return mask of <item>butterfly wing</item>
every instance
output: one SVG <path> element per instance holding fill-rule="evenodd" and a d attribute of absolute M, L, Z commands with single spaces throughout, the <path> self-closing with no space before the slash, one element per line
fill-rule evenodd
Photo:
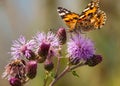
<path fill-rule="evenodd" d="M 94 19 L 96 19 L 96 22 L 94 24 L 95 29 L 99 29 L 102 28 L 105 23 L 106 19 L 106 15 L 104 11 L 99 10 L 98 14 L 94 16 Z"/>
<path fill-rule="evenodd" d="M 75 30 L 75 27 L 78 20 L 79 19 L 79 15 L 64 8 L 60 7 L 59 6 L 57 10 L 62 19 L 64 20 L 66 24 L 69 28 L 69 31 L 71 31 Z"/>
<path fill-rule="evenodd" d="M 106 20 L 106 16 L 105 12 L 100 10 L 99 7 L 99 0 L 92 0 L 83 11 L 81 14 L 82 15 L 77 14 L 66 9 L 61 7 L 58 7 L 58 12 L 61 17 L 65 22 L 68 27 L 69 27 L 69 31 L 73 31 L 77 29 L 80 30 L 84 31 L 88 31 L 94 29 L 99 29 L 104 25 Z"/>
<path fill-rule="evenodd" d="M 76 27 L 79 28 L 84 31 L 89 31 L 89 30 L 101 28 L 105 23 L 106 19 L 106 14 L 102 11 L 99 9 L 99 0 L 93 0 L 95 1 L 91 1 L 87 6 L 83 12 L 81 14 L 78 21 L 77 22 Z"/>

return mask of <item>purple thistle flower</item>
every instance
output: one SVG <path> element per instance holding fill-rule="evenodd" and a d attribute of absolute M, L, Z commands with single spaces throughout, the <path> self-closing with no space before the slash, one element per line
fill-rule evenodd
<path fill-rule="evenodd" d="M 53 55 L 52 56 L 54 56 L 56 52 L 55 52 L 58 48 L 59 47 L 59 40 L 58 40 L 58 37 L 54 34 L 52 32 L 48 32 L 46 35 L 45 33 L 37 33 L 36 36 L 34 38 L 36 42 L 36 46 L 38 51 L 37 52 L 39 52 L 39 50 L 41 50 L 40 48 L 41 48 L 41 46 L 44 43 L 44 44 L 47 44 L 51 46 L 49 47 L 48 55 L 51 50 L 53 52 Z M 43 49 L 43 46 L 42 46 L 42 49 Z M 46 46 L 45 47 L 46 47 Z M 47 49 L 47 48 L 46 48 Z M 41 52 L 41 51 L 40 52 Z"/>
<path fill-rule="evenodd" d="M 32 56 L 33 56 L 33 52 L 32 52 L 35 47 L 35 44 L 34 40 L 26 41 L 25 37 L 21 35 L 18 39 L 18 40 L 13 41 L 13 44 L 11 48 L 11 54 L 13 57 L 14 58 L 21 58 L 19 57 L 24 56 L 28 58 Z"/>
<path fill-rule="evenodd" d="M 95 50 L 93 42 L 89 39 L 84 37 L 79 34 L 78 34 L 74 35 L 74 36 L 70 38 L 70 40 L 67 44 L 68 49 L 67 47 L 67 49 L 68 55 L 70 59 L 72 62 L 70 63 L 76 64 L 80 62 L 80 60 L 82 60 L 86 61 L 87 59 L 91 57 L 95 54 Z"/>

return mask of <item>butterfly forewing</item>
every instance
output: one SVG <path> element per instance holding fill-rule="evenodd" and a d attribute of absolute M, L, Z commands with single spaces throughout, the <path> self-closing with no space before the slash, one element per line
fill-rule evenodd
<path fill-rule="evenodd" d="M 69 31 L 73 31 L 74 30 L 78 19 L 79 19 L 79 15 L 64 8 L 60 7 L 58 7 L 58 12 L 61 17 L 65 22 L 68 27 L 69 27 Z"/>

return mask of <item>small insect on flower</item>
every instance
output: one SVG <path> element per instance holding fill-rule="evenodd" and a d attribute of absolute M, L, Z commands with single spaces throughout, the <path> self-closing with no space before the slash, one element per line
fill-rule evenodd
<path fill-rule="evenodd" d="M 94 44 L 91 40 L 87 38 L 82 36 L 83 35 L 78 34 L 74 35 L 74 36 L 70 38 L 69 42 L 67 44 L 67 50 L 70 61 L 72 64 L 77 64 L 81 61 L 85 61 L 89 58 L 93 56 L 95 53 L 95 49 Z"/>
<path fill-rule="evenodd" d="M 19 58 L 23 56 L 24 56 L 28 59 L 30 59 L 35 57 L 35 55 L 33 51 L 35 47 L 35 44 L 34 40 L 26 41 L 25 37 L 21 35 L 18 39 L 18 40 L 13 41 L 13 44 L 11 48 L 11 54 L 13 57 L 14 58 Z"/>

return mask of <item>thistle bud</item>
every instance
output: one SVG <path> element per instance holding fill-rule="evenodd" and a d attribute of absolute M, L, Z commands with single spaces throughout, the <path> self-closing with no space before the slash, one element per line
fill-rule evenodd
<path fill-rule="evenodd" d="M 27 76 L 31 79 L 35 78 L 37 71 L 37 62 L 35 61 L 29 61 L 27 64 L 26 68 L 27 74 Z"/>
<path fill-rule="evenodd" d="M 44 68 L 48 71 L 51 71 L 54 67 L 54 66 L 53 62 L 52 62 L 48 60 L 46 60 L 44 64 Z"/>
<path fill-rule="evenodd" d="M 9 81 L 10 85 L 13 86 L 22 86 L 22 84 L 20 80 L 21 79 L 15 78 L 10 78 Z"/>
<path fill-rule="evenodd" d="M 101 55 L 93 55 L 91 58 L 87 59 L 86 63 L 85 64 L 92 67 L 92 66 L 96 66 L 98 64 L 102 61 L 102 59 Z"/>
<path fill-rule="evenodd" d="M 58 32 L 57 30 L 57 35 L 59 39 L 60 44 L 62 45 L 66 43 L 66 38 L 67 40 L 65 28 L 59 28 Z"/>
<path fill-rule="evenodd" d="M 29 60 L 35 60 L 36 56 L 34 52 L 32 50 L 28 50 L 29 55 L 25 57 Z"/>
<path fill-rule="evenodd" d="M 80 59 L 78 58 L 69 58 L 69 61 L 71 65 L 77 65 L 80 61 Z"/>
<path fill-rule="evenodd" d="M 46 59 L 47 56 L 49 51 L 50 45 L 49 43 L 43 42 L 42 43 L 39 48 L 38 51 L 38 55 L 41 57 Z"/>

